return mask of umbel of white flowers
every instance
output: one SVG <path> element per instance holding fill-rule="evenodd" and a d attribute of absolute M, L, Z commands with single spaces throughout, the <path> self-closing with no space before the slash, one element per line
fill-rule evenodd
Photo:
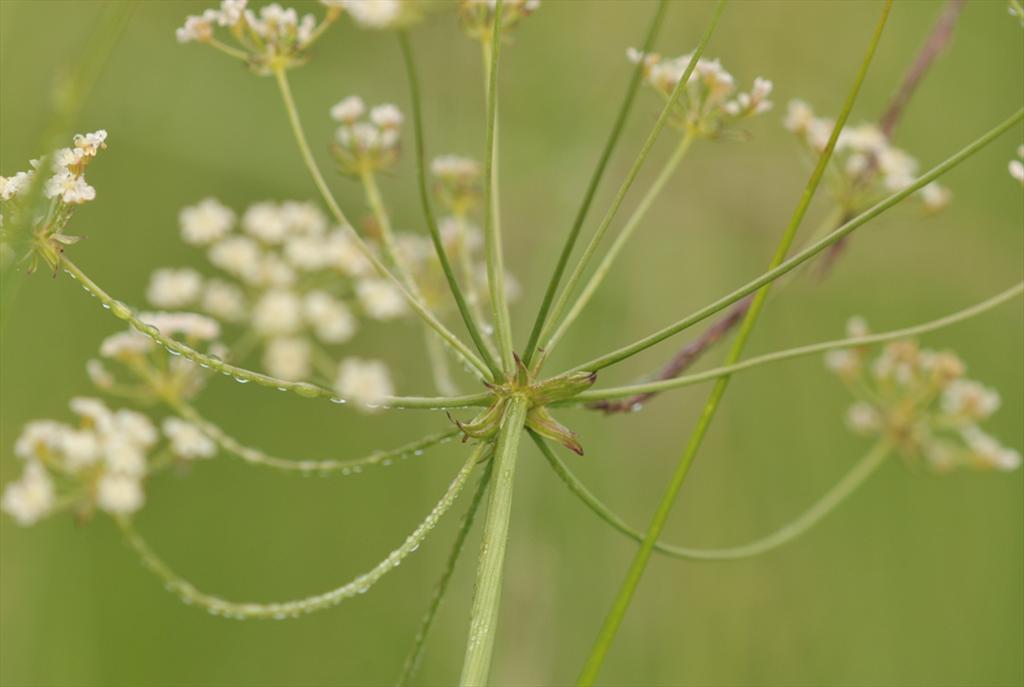
<path fill-rule="evenodd" d="M 73 147 L 61 148 L 52 154 L 50 160 L 50 175 L 46 180 L 44 186 L 45 196 L 67 205 L 77 205 L 96 199 L 96 190 L 86 182 L 84 174 L 88 165 L 101 149 L 106 147 L 107 132 L 103 129 L 91 133 L 74 135 Z M 30 170 L 19 172 L 10 177 L 0 177 L 0 200 L 10 201 L 24 195 L 30 188 L 41 160 L 30 160 Z"/>
<path fill-rule="evenodd" d="M 743 120 L 769 111 L 773 105 L 768 98 L 774 88 L 771 81 L 761 77 L 755 78 L 750 92 L 737 92 L 735 78 L 723 68 L 719 60 L 702 58 L 697 62 L 687 81 L 683 96 L 677 101 L 673 119 L 674 126 L 706 138 L 719 137 Z M 655 53 L 646 54 L 634 48 L 629 48 L 626 55 L 631 62 L 642 65 L 645 83 L 666 98 L 673 93 L 692 58 L 692 54 L 667 59 Z"/>
<path fill-rule="evenodd" d="M 888 343 L 874 359 L 869 359 L 869 351 L 865 348 L 832 350 L 825 357 L 827 367 L 843 381 L 858 400 L 847 411 L 847 424 L 856 433 L 887 438 L 908 461 L 924 460 L 926 466 L 943 473 L 959 467 L 987 470 L 1011 471 L 1021 466 L 1021 453 L 1004 446 L 980 429 L 979 423 L 989 418 L 1000 406 L 1000 398 L 996 391 L 965 377 L 966 365 L 952 352 L 921 349 L 913 340 Z M 869 332 L 863 318 L 853 318 L 847 326 L 850 337 L 866 336 Z"/>
<path fill-rule="evenodd" d="M 214 443 L 193 425 L 173 417 L 167 418 L 162 424 L 164 445 L 160 450 L 161 434 L 146 415 L 127 409 L 111 410 L 100 400 L 93 398 L 73 398 L 69 406 L 79 419 L 77 426 L 50 420 L 35 421 L 26 425 L 15 444 L 15 455 L 24 462 L 23 476 L 7 485 L 0 500 L 0 507 L 22 525 L 30 525 L 49 514 L 57 507 L 71 507 L 81 517 L 86 517 L 97 509 L 115 515 L 131 514 L 139 510 L 145 503 L 144 482 L 169 456 L 186 461 L 212 457 L 216 451 Z"/>
<path fill-rule="evenodd" d="M 890 193 L 902 190 L 913 183 L 919 168 L 918 161 L 905 151 L 894 146 L 877 125 L 867 123 L 844 128 L 838 139 L 830 164 L 835 173 L 828 178 L 828 188 L 837 203 L 846 211 L 856 213 Z M 813 109 L 803 100 L 793 100 L 789 104 L 784 123 L 786 128 L 798 136 L 803 144 L 815 155 L 820 154 L 826 144 L 834 123 L 831 119 L 815 117 Z M 949 204 L 952 193 L 946 188 L 933 181 L 917 193 L 927 211 L 937 211 Z"/>
<path fill-rule="evenodd" d="M 1010 160 L 1008 167 L 1011 177 L 1024 185 L 1024 144 L 1017 148 L 1017 155 L 1019 159 Z"/>

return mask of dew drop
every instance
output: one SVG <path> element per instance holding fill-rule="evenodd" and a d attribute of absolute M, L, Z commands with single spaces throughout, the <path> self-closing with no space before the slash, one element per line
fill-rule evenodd
<path fill-rule="evenodd" d="M 129 307 L 123 303 L 115 300 L 110 302 L 110 309 L 113 314 L 120 319 L 125 320 L 131 318 L 132 313 Z"/>

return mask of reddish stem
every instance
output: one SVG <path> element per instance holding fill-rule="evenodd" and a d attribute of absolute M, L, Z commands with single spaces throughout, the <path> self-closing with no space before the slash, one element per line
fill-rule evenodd
<path fill-rule="evenodd" d="M 951 41 L 955 26 L 967 0 L 949 0 L 933 27 L 931 32 L 906 73 L 900 85 L 880 119 L 879 128 L 886 137 L 891 138 L 907 104 L 936 59 Z M 665 380 L 675 378 L 695 363 L 702 354 L 722 339 L 742 320 L 750 306 L 752 295 L 735 304 L 697 338 L 680 349 L 661 369 L 656 376 L 655 380 Z M 637 410 L 657 393 L 643 393 L 618 401 L 603 401 L 587 406 L 610 414 Z M 833 245 L 822 259 L 819 276 L 826 277 L 843 253 L 847 242 L 845 238 Z M 850 218 L 842 218 L 841 224 Z"/>

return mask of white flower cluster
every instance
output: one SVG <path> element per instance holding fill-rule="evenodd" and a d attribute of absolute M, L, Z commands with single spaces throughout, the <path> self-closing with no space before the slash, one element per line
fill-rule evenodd
<path fill-rule="evenodd" d="M 340 363 L 335 381 L 335 388 L 342 397 L 355 403 L 365 410 L 375 410 L 383 400 L 394 393 L 388 368 L 384 362 L 377 360 L 372 360 L 350 357 Z"/>
<path fill-rule="evenodd" d="M 444 155 L 434 159 L 431 164 L 431 171 L 435 181 L 435 192 L 440 202 L 455 214 L 465 214 L 470 211 L 482 193 L 482 185 L 481 181 L 482 171 L 481 165 L 475 160 L 455 155 Z"/>
<path fill-rule="evenodd" d="M 490 30 L 494 23 L 497 0 L 460 0 L 459 11 L 460 20 L 463 28 L 467 35 L 477 40 L 485 41 L 490 40 Z M 535 12 L 540 6 L 540 0 L 505 0 L 502 4 L 502 34 L 506 33 L 514 29 L 526 18 Z"/>
<path fill-rule="evenodd" d="M 846 126 L 838 138 L 830 164 L 839 173 L 829 176 L 830 190 L 844 208 L 855 212 L 871 205 L 885 195 L 902 190 L 913 183 L 918 170 L 918 162 L 905 151 L 894 146 L 875 124 L 862 124 L 858 126 Z M 813 110 L 805 101 L 793 100 L 789 104 L 784 126 L 795 134 L 815 154 L 823 152 L 834 126 L 834 120 L 816 117 Z M 951 191 L 933 181 L 917 192 L 926 210 L 937 211 L 947 206 L 951 198 Z"/>
<path fill-rule="evenodd" d="M 842 349 L 831 351 L 825 356 L 826 366 L 844 381 L 858 399 L 847 411 L 847 425 L 858 434 L 885 436 L 909 459 L 923 458 L 933 470 L 944 472 L 960 467 L 988 470 L 1011 471 L 1021 466 L 1021 456 L 1017 451 L 1005 447 L 978 428 L 978 423 L 988 418 L 999 408 L 1000 398 L 996 391 L 965 377 L 966 366 L 953 352 L 920 349 L 914 341 L 907 340 L 890 343 L 871 361 L 868 349 Z M 863 336 L 868 329 L 861 319 L 854 319 L 848 328 L 851 336 Z"/>
<path fill-rule="evenodd" d="M 336 132 L 332 150 L 341 172 L 350 175 L 357 176 L 362 173 L 388 169 L 397 159 L 400 141 L 399 129 L 404 120 L 401 110 L 391 104 L 377 105 L 368 111 L 364 102 L 359 96 L 350 96 L 343 99 L 331 108 L 330 116 L 340 124 Z"/>
<path fill-rule="evenodd" d="M 441 207 L 449 214 L 439 220 L 439 231 L 447 254 L 460 269 L 468 301 L 473 305 L 483 303 L 488 293 L 486 267 L 483 255 L 484 243 L 482 231 L 470 221 L 470 217 L 481 201 L 482 193 L 482 167 L 478 161 L 457 155 L 442 155 L 433 160 L 430 167 L 434 182 L 434 192 Z M 412 261 L 417 269 L 417 282 L 422 284 L 429 303 L 441 306 L 449 303 L 443 278 L 438 262 L 432 258 L 432 247 L 428 242 L 419 241 L 418 250 L 408 250 L 413 256 Z M 519 297 L 520 287 L 513 275 L 505 273 L 506 296 L 511 301 Z"/>
<path fill-rule="evenodd" d="M 773 104 L 768 98 L 773 89 L 773 82 L 761 77 L 755 78 L 750 92 L 738 92 L 734 77 L 723 68 L 719 60 L 699 58 L 678 101 L 674 124 L 703 137 L 719 136 L 725 129 L 741 120 L 769 111 Z M 642 64 L 645 82 L 666 98 L 674 91 L 692 58 L 692 54 L 666 59 L 655 53 L 646 54 L 634 48 L 628 48 L 627 58 L 635 64 Z"/>
<path fill-rule="evenodd" d="M 78 397 L 71 400 L 70 408 L 80 419 L 76 427 L 50 419 L 28 422 L 14 445 L 15 455 L 26 463 L 21 478 L 7 485 L 0 500 L 0 508 L 22 525 L 30 525 L 47 516 L 60 506 L 72 507 L 80 515 L 86 515 L 96 509 L 115 515 L 126 515 L 138 511 L 145 502 L 143 483 L 151 468 L 150 455 L 160 439 L 159 432 L 147 416 L 128 409 L 111 410 L 99 399 Z M 163 425 L 173 455 L 184 460 L 213 457 L 217 447 L 192 424 L 169 417 Z"/>
<path fill-rule="evenodd" d="M 186 243 L 206 249 L 209 262 L 222 273 L 208 278 L 191 268 L 161 268 L 152 274 L 147 292 L 148 301 L 159 308 L 195 308 L 223 322 L 244 327 L 257 336 L 262 348 L 263 367 L 272 375 L 289 380 L 309 379 L 320 345 L 336 345 L 348 342 L 358 330 L 358 314 L 386 322 L 407 314 L 405 299 L 393 283 L 377 278 L 368 259 L 360 252 L 350 227 L 331 228 L 324 214 L 315 204 L 290 201 L 280 203 L 262 202 L 252 205 L 237 219 L 236 213 L 210 197 L 180 212 L 181 234 Z"/>
<path fill-rule="evenodd" d="M 171 390 L 181 398 L 192 398 L 202 389 L 208 376 L 192 361 L 176 356 L 164 361 L 164 352 L 152 339 L 131 328 L 105 338 L 98 349 L 100 358 L 88 360 L 86 370 L 91 380 L 98 389 L 112 393 L 116 391 L 127 397 L 139 399 L 161 400 L 155 395 L 161 390 Z M 180 338 L 193 347 L 201 348 L 204 343 L 208 353 L 222 358 L 228 354 L 223 345 L 215 341 L 220 335 L 220 327 L 217 321 L 199 314 L 183 312 L 142 312 L 139 317 L 143 322 L 156 328 L 161 334 L 174 338 Z M 119 374 L 111 370 L 109 363 L 114 363 Z M 129 381 L 122 379 L 126 374 Z M 154 381 L 160 389 L 154 388 Z"/>
<path fill-rule="evenodd" d="M 175 31 L 179 43 L 197 42 L 207 43 L 233 54 L 245 55 L 255 71 L 267 74 L 277 65 L 288 67 L 300 64 L 305 60 L 304 52 L 337 16 L 337 11 L 330 12 L 320 23 L 311 13 L 300 17 L 296 9 L 283 7 L 276 3 L 263 6 L 258 13 L 247 8 L 248 0 L 223 0 L 217 9 L 207 9 L 200 15 L 189 15 L 183 25 Z M 225 33 L 233 39 L 238 47 L 231 47 L 219 42 L 215 35 L 217 27 L 225 28 Z"/>
<path fill-rule="evenodd" d="M 363 28 L 376 30 L 394 28 L 407 25 L 418 18 L 417 3 L 411 0 L 321 0 L 321 3 L 331 8 L 347 12 L 356 24 Z"/>
<path fill-rule="evenodd" d="M 43 189 L 47 198 L 56 199 L 65 205 L 78 205 L 94 199 L 96 195 L 95 189 L 85 181 L 84 172 L 90 161 L 95 157 L 99 150 L 106 147 L 107 132 L 102 130 L 86 134 L 75 134 L 72 147 L 61 148 L 53 153 L 50 161 L 52 174 L 45 182 Z M 30 162 L 31 170 L 19 172 L 10 177 L 0 177 L 0 201 L 10 201 L 25 193 L 29 189 L 40 162 L 37 158 Z"/>
<path fill-rule="evenodd" d="M 1019 182 L 1024 186 L 1024 145 L 1020 145 L 1017 150 L 1017 156 L 1019 159 L 1010 160 L 1008 167 L 1010 176 Z"/>

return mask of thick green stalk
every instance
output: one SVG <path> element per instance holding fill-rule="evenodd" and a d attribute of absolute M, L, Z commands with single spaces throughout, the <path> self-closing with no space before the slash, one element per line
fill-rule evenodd
<path fill-rule="evenodd" d="M 887 441 L 881 441 L 853 467 L 815 503 L 797 517 L 766 535 L 741 545 L 719 548 L 698 548 L 677 546 L 657 540 L 653 548 L 658 553 L 681 559 L 702 561 L 743 559 L 766 553 L 792 541 L 822 521 L 860 487 L 882 464 L 892 448 Z M 630 526 L 617 514 L 590 492 L 587 488 L 554 452 L 540 436 L 530 433 L 551 467 L 568 488 L 575 495 L 600 518 L 615 529 L 639 543 L 643 542 L 645 536 L 643 532 Z"/>
<path fill-rule="evenodd" d="M 413 647 L 405 662 L 396 684 L 400 687 L 407 684 L 418 669 L 425 647 L 426 641 L 445 595 L 468 536 L 474 523 L 476 515 L 491 477 L 493 465 L 493 461 L 487 461 L 482 475 L 458 530 L 442 574 L 435 588 L 434 594 L 415 637 Z"/>
<path fill-rule="evenodd" d="M 908 187 L 888 197 L 798 253 L 744 285 L 683 319 L 633 343 L 587 362 L 576 366 L 569 371 L 597 371 L 631 357 L 700 322 L 781 277 L 812 258 L 966 160 L 1024 119 L 1024 109 L 1022 109 L 920 177 Z"/>
<path fill-rule="evenodd" d="M 444 275 L 463 321 L 477 349 L 490 370 L 494 379 L 500 379 L 501 369 L 493 356 L 488 342 L 481 333 L 481 323 L 469 306 L 455 275 L 443 243 L 431 202 L 427 182 L 422 110 L 420 87 L 410 40 L 407 31 L 401 30 L 398 34 L 409 84 L 414 128 L 418 187 L 421 204 L 429 233 Z M 472 273 L 466 273 L 463 278 L 470 280 L 466 288 L 472 290 Z"/>
<path fill-rule="evenodd" d="M 577 284 L 581 279 L 596 251 L 598 246 L 612 223 L 620 207 L 661 132 L 668 122 L 682 93 L 686 90 L 687 83 L 707 45 L 717 25 L 727 0 L 719 0 L 714 10 L 708 27 L 700 40 L 678 82 L 655 123 L 654 127 L 645 140 L 624 181 L 613 199 L 612 203 L 581 256 L 552 308 L 546 324 L 541 333 L 540 340 L 545 340 L 550 334 L 553 327 L 567 307 Z M 534 372 L 538 372 L 543 362 L 543 357 L 534 364 Z"/>
<path fill-rule="evenodd" d="M 66 257 L 48 256 L 51 264 L 63 270 L 99 301 L 105 309 L 140 333 L 148 337 L 165 348 L 173 355 L 179 355 L 207 369 L 232 377 L 241 384 L 251 382 L 261 386 L 287 391 L 306 398 L 327 398 L 337 403 L 345 403 L 335 390 L 309 383 L 285 380 L 227 363 L 219 358 L 199 352 L 186 344 L 164 335 L 154 326 L 141 320 L 135 312 L 124 303 L 113 298 L 86 275 L 76 264 Z M 489 392 L 455 397 L 387 397 L 378 404 L 383 408 L 408 409 L 439 409 L 488 405 L 493 397 Z"/>
<path fill-rule="evenodd" d="M 816 343 L 761 355 L 730 365 L 722 366 L 698 373 L 655 382 L 585 391 L 561 405 L 564 405 L 614 399 L 649 393 L 659 393 L 730 375 L 762 365 L 825 352 L 834 349 L 863 347 L 917 336 L 959 323 L 982 314 L 1024 293 L 1024 281 L 992 297 L 974 305 L 941 318 L 910 327 L 863 336 Z"/>
<path fill-rule="evenodd" d="M 651 187 L 644 196 L 585 286 L 580 295 L 544 346 L 545 356 L 548 356 L 586 306 L 609 272 L 612 265 L 646 215 L 652 205 L 676 170 L 688 151 L 695 137 L 693 130 L 687 130 L 675 150 L 658 175 Z"/>
<path fill-rule="evenodd" d="M 634 101 L 639 86 L 643 79 L 644 65 L 639 62 L 634 69 L 621 105 L 612 128 L 584 194 L 583 200 L 574 220 L 546 289 L 541 305 L 532 327 L 528 342 L 524 350 L 524 364 L 530 365 L 549 311 L 591 205 L 612 153 L 616 146 Z M 668 7 L 668 0 L 659 0 L 655 14 L 644 40 L 642 49 L 645 54 L 652 50 Z"/>
<path fill-rule="evenodd" d="M 382 277 L 389 280 L 396 286 L 412 309 L 453 349 L 470 365 L 487 379 L 490 373 L 486 365 L 457 337 L 434 316 L 422 301 L 413 294 L 400 279 L 389 270 L 358 234 L 353 231 L 352 235 L 357 247 Z M 279 66 L 274 73 L 300 153 L 314 183 L 335 219 L 341 225 L 353 226 L 346 217 L 334 197 L 322 175 L 309 147 L 290 88 L 285 69 Z"/>
<path fill-rule="evenodd" d="M 680 490 L 724 395 L 730 378 L 726 375 L 716 382 L 694 431 L 660 502 L 645 536 L 578 680 L 579 685 L 592 685 L 596 679 L 641 579 Z M 784 261 L 812 198 L 824 173 L 840 133 L 851 111 L 878 45 L 892 5 L 892 0 L 887 0 L 854 83 L 825 148 L 822 153 L 769 267 L 775 268 Z M 759 291 L 742 323 L 727 360 L 727 364 L 738 362 L 768 293 L 767 287 Z"/>
<path fill-rule="evenodd" d="M 466 651 L 460 683 L 463 687 L 478 687 L 487 684 L 497 629 L 505 553 L 510 519 L 514 478 L 520 439 L 525 423 L 527 400 L 517 396 L 510 401 L 500 430 L 494 455 L 494 476 L 486 518 L 476 579 Z"/>
<path fill-rule="evenodd" d="M 511 375 L 514 367 L 510 319 L 504 276 L 503 250 L 501 240 L 497 163 L 498 152 L 497 133 L 497 88 L 502 37 L 502 23 L 503 5 L 502 0 L 496 0 L 495 17 L 489 42 L 483 41 L 484 64 L 486 75 L 486 142 L 484 161 L 484 228 L 486 263 L 490 299 L 501 361 L 505 373 Z"/>

